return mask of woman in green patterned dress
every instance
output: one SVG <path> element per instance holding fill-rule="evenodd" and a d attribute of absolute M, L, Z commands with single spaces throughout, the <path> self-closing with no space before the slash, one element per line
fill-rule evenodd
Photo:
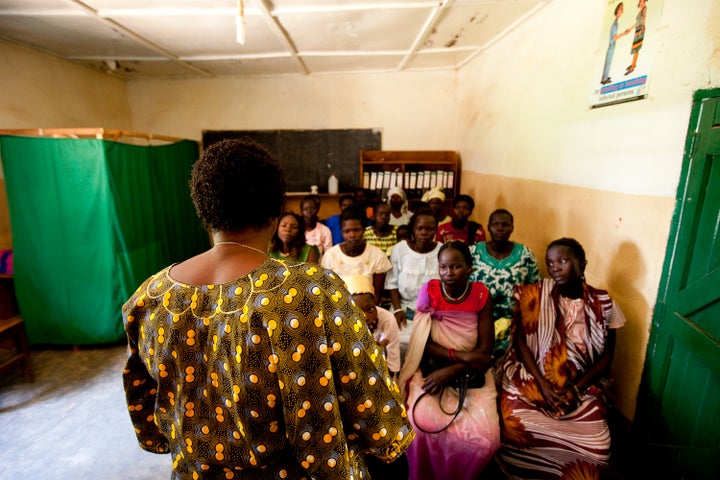
<path fill-rule="evenodd" d="M 414 437 L 397 385 L 391 380 L 383 355 L 342 281 L 333 272 L 312 264 L 271 259 L 266 252 L 284 201 L 286 183 L 281 167 L 264 149 L 248 141 L 228 140 L 211 145 L 192 168 L 191 193 L 197 212 L 214 239 L 214 247 L 188 260 L 168 267 L 148 278 L 123 306 L 123 318 L 129 344 L 127 364 L 123 376 L 130 416 L 141 448 L 156 453 L 171 453 L 173 460 L 172 479 L 290 479 L 365 478 L 364 455 L 372 455 L 388 462 L 400 457 Z"/>
<path fill-rule="evenodd" d="M 514 220 L 512 214 L 504 209 L 497 209 L 490 215 L 488 223 L 488 231 L 492 240 L 472 245 L 470 249 L 473 260 L 473 270 L 470 276 L 471 281 L 481 282 L 487 286 L 493 298 L 493 316 L 495 323 L 495 333 L 496 337 L 494 353 L 495 358 L 500 358 L 505 352 L 509 345 L 509 328 L 513 313 L 513 286 L 518 285 L 536 283 L 539 279 L 539 271 L 536 258 L 529 248 L 519 243 L 510 241 L 510 236 L 514 229 Z"/>

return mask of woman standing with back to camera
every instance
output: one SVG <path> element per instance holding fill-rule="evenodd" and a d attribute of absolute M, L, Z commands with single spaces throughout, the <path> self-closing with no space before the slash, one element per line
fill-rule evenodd
<path fill-rule="evenodd" d="M 130 414 L 141 448 L 157 453 L 172 453 L 173 463 L 172 479 L 246 479 L 359 478 L 364 470 L 363 455 L 370 454 L 390 462 L 402 454 L 414 436 L 397 389 L 389 374 L 381 353 L 342 282 L 334 273 L 318 266 L 270 259 L 266 253 L 268 242 L 274 232 L 285 195 L 285 177 L 278 163 L 263 149 L 250 141 L 227 140 L 210 146 L 192 168 L 191 193 L 198 214 L 212 234 L 214 246 L 206 252 L 165 269 L 147 279 L 122 308 L 129 345 L 128 362 L 123 377 Z M 237 209 L 237 205 L 255 205 L 250 209 Z"/>

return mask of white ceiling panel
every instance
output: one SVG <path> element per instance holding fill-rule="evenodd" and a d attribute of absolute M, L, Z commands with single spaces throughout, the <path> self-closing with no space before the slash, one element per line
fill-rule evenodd
<path fill-rule="evenodd" d="M 431 9 L 420 9 L 402 10 L 398 9 L 311 13 L 278 15 L 278 19 L 286 28 L 289 34 L 296 39 L 296 46 L 300 52 L 311 51 L 346 51 L 350 52 L 365 51 L 407 51 L 412 45 L 420 29 L 428 18 Z"/>
<path fill-rule="evenodd" d="M 456 69 L 553 0 L 243 0 L 245 44 L 238 43 L 236 21 L 240 9 L 238 0 L 0 0 L 0 38 L 37 49 L 64 59 L 103 70 L 119 78 L 278 75 L 347 72 L 398 71 L 410 69 Z"/>
<path fill-rule="evenodd" d="M 213 72 L 214 75 L 221 76 L 236 76 L 277 75 L 295 75 L 303 73 L 303 69 L 297 60 L 290 56 L 286 56 L 281 58 L 266 58 L 242 60 L 207 61 L 193 62 L 193 65 Z"/>
<path fill-rule="evenodd" d="M 518 0 L 513 2 L 474 2 L 460 3 L 451 8 L 436 26 L 423 47 L 427 48 L 476 47 L 491 41 L 498 35 L 529 12 L 538 2 L 531 0 L 522 1 Z"/>
<path fill-rule="evenodd" d="M 114 16 L 113 19 L 155 44 L 181 57 L 192 56 L 242 55 L 272 52 L 285 52 L 286 48 L 285 44 L 267 28 L 266 23 L 260 15 L 246 15 L 246 36 L 249 40 L 243 45 L 236 43 L 236 28 L 234 16 L 228 15 L 206 13 L 201 15 L 176 15 L 144 17 L 140 16 Z"/>
<path fill-rule="evenodd" d="M 369 55 L 355 56 L 346 55 L 341 57 L 333 56 L 312 56 L 304 57 L 304 61 L 308 67 L 310 71 L 317 73 L 363 72 L 382 71 L 395 71 L 403 56 L 396 55 L 374 56 Z"/>
<path fill-rule="evenodd" d="M 148 49 L 142 44 L 88 16 L 16 16 L 8 17 L 0 15 L 0 36 L 24 44 L 34 46 L 57 55 L 68 58 L 83 56 L 100 57 L 104 58 L 158 56 L 154 52 Z"/>

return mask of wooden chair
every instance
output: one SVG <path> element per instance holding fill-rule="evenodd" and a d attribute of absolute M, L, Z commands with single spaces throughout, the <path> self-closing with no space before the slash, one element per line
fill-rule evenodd
<path fill-rule="evenodd" d="M 5 319 L 0 319 L 0 346 L 5 346 L 6 340 L 10 339 L 14 346 L 15 352 L 11 358 L 0 364 L 0 373 L 12 367 L 16 364 L 21 364 L 22 366 L 25 378 L 29 381 L 34 381 L 34 375 L 30 360 L 30 351 L 24 326 L 24 322 L 20 315 Z"/>

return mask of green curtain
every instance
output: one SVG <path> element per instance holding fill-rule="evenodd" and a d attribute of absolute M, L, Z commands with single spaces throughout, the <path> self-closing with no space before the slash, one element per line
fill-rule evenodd
<path fill-rule="evenodd" d="M 139 146 L 94 139 L 56 139 L 0 136 L 0 151 L 5 177 L 13 239 L 15 288 L 21 314 L 25 321 L 30 342 L 34 344 L 93 344 L 114 342 L 124 338 L 120 311 L 122 304 L 145 278 L 166 266 L 194 255 L 209 247 L 209 239 L 196 215 L 190 198 L 188 182 L 192 165 L 198 156 L 198 144 L 190 140 L 161 146 Z"/>

